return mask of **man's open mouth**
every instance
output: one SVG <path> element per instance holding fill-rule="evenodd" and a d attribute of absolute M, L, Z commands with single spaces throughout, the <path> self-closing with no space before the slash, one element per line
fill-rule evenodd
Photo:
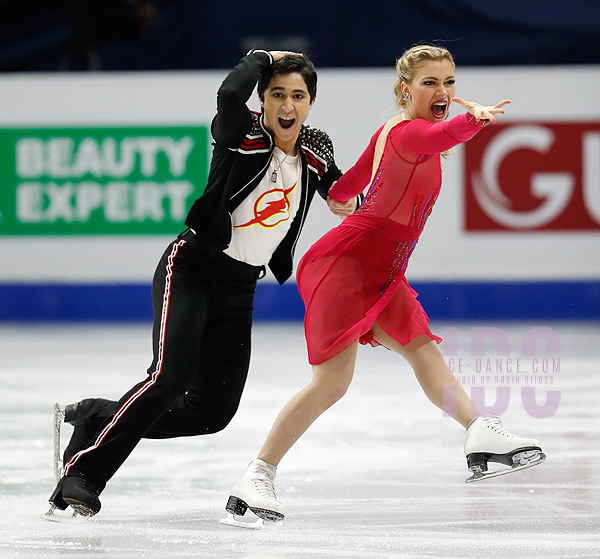
<path fill-rule="evenodd" d="M 295 118 L 291 117 L 279 117 L 278 120 L 279 123 L 282 128 L 287 129 L 291 128 L 295 122 Z"/>

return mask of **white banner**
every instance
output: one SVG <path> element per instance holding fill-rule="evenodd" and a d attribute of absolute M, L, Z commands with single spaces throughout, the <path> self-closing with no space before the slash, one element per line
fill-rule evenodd
<path fill-rule="evenodd" d="M 600 279 L 600 228 L 599 137 L 593 126 L 600 122 L 600 106 L 597 101 L 600 82 L 600 68 L 533 67 L 529 68 L 457 69 L 457 96 L 489 105 L 509 97 L 512 102 L 501 119 L 503 124 L 536 126 L 537 133 L 522 131 L 519 137 L 505 138 L 514 149 L 529 149 L 533 155 L 551 147 L 554 138 L 545 136 L 557 130 L 546 123 L 593 125 L 580 133 L 587 139 L 573 153 L 562 148 L 554 164 L 527 159 L 532 167 L 514 178 L 523 181 L 532 205 L 555 204 L 547 210 L 559 226 L 519 228 L 475 226 L 467 229 L 465 159 L 464 145 L 454 149 L 443 173 L 442 191 L 406 272 L 409 279 L 422 281 Z M 214 114 L 216 92 L 227 71 L 177 73 L 0 75 L 0 127 L 76 127 L 177 125 L 182 126 L 209 125 Z M 149 282 L 159 257 L 171 236 L 58 237 L 0 236 L 0 282 L 57 281 L 71 283 Z M 333 139 L 338 166 L 344 170 L 354 163 L 378 127 L 394 114 L 392 88 L 396 72 L 389 70 L 320 70 L 317 100 L 307 122 L 328 132 Z M 321 235 L 339 222 L 320 201 L 316 199 L 297 249 L 296 260 Z M 588 211 L 584 217 L 589 227 L 570 230 L 560 226 L 561 211 L 571 213 L 570 223 L 577 222 L 579 212 Z M 585 192 L 585 204 L 575 205 L 576 192 Z M 499 164 L 487 151 L 481 160 Z M 496 143 L 496 158 L 508 154 Z M 250 105 L 258 111 L 256 98 Z"/>

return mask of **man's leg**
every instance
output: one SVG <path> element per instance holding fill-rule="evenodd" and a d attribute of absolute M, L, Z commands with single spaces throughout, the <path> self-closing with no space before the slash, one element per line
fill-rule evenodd
<path fill-rule="evenodd" d="M 63 455 L 63 464 L 68 463 L 72 456 L 81 450 L 88 447 L 91 443 L 100 426 L 117 410 L 117 402 L 100 398 L 94 399 L 85 399 L 79 402 L 66 406 L 65 411 L 64 422 L 72 425 L 74 429 L 68 444 Z"/>
<path fill-rule="evenodd" d="M 187 391 L 152 427 L 146 434 L 146 438 L 167 438 L 175 436 L 188 436 L 215 433 L 225 428 L 236 413 L 246 380 L 250 362 L 252 317 L 255 288 L 259 270 L 224 257 L 218 257 L 211 270 L 210 276 L 203 279 L 210 293 L 208 326 L 204 330 L 200 346 L 199 367 Z"/>
<path fill-rule="evenodd" d="M 81 478 L 94 487 L 97 495 L 154 423 L 188 387 L 199 362 L 199 342 L 206 320 L 206 295 L 203 288 L 194 276 L 189 260 L 195 260 L 196 254 L 182 241 L 177 241 L 166 251 L 157 269 L 153 283 L 154 327 L 154 362 L 147 379 L 135 386 L 120 399 L 113 414 L 105 421 L 91 445 L 76 453 L 65 466 L 65 480 L 62 486 L 62 491 L 65 502 L 69 503 L 68 492 L 77 493 L 70 478 Z M 94 514 L 101 506 L 95 498 L 90 509 Z"/>
<path fill-rule="evenodd" d="M 205 287 L 211 294 L 207 312 L 209 324 L 204 330 L 199 347 L 199 360 L 189 387 L 150 428 L 143 438 L 159 439 L 215 433 L 225 428 L 237 410 L 247 376 L 250 361 L 252 314 L 257 272 L 253 267 L 249 267 L 247 274 L 240 273 L 239 265 L 222 258 L 225 269 L 218 266 L 204 266 L 199 274 Z M 98 399 L 85 400 L 81 403 L 77 422 L 71 422 L 76 428 L 65 456 L 65 462 L 78 451 L 92 445 L 92 435 L 99 434 L 99 428 L 109 420 L 118 409 L 118 403 Z M 159 329 L 155 328 L 154 345 L 158 348 L 159 338 Z M 151 375 L 156 366 L 154 362 L 147 372 Z M 228 263 L 234 266 L 233 274 L 227 267 Z"/>

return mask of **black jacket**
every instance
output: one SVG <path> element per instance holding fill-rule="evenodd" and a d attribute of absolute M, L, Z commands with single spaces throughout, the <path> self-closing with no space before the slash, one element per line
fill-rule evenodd
<path fill-rule="evenodd" d="M 217 113 L 212 122 L 213 152 L 206 189 L 200 198 L 195 201 L 189 212 L 185 224 L 196 232 L 197 243 L 210 254 L 216 254 L 229 246 L 232 234 L 232 221 L 231 214 L 259 183 L 264 175 L 271 160 L 274 148 L 273 135 L 264 127 L 262 115 L 249 110 L 246 103 L 255 89 L 261 70 L 272 63 L 271 55 L 264 51 L 250 51 L 229 74 L 223 82 L 217 94 Z M 292 274 L 294 250 L 310 204 L 316 190 L 324 200 L 331 185 L 342 174 L 335 164 L 332 143 L 327 134 L 318 129 L 303 125 L 298 140 L 302 165 L 302 190 L 300 206 L 289 231 L 272 255 L 269 266 L 279 283 L 285 282 Z"/>

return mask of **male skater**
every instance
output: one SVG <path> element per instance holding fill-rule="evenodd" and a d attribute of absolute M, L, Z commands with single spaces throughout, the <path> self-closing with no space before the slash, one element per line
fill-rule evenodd
<path fill-rule="evenodd" d="M 217 93 L 217 113 L 210 128 L 215 144 L 205 193 L 195 201 L 185 221 L 188 228 L 168 246 L 155 272 L 152 286 L 153 314 L 153 360 L 146 378 L 126 393 L 118 402 L 91 398 L 66 407 L 64 420 L 76 426 L 64 456 L 64 473 L 49 500 L 53 508 L 64 510 L 69 506 L 89 517 L 102 508 L 98 495 L 142 438 L 167 438 L 215 433 L 225 428 L 236 413 L 249 368 L 253 301 L 257 279 L 263 277 L 267 264 L 281 284 L 291 275 L 294 249 L 315 190 L 326 200 L 330 186 L 342 175 L 334 161 L 331 141 L 324 132 L 303 124 L 315 100 L 317 76 L 313 65 L 305 56 L 281 51 L 250 51 L 228 75 Z M 356 210 L 357 198 L 340 207 L 328 199 L 332 212 L 342 217 Z M 263 113 L 251 112 L 246 104 L 256 85 Z"/>

